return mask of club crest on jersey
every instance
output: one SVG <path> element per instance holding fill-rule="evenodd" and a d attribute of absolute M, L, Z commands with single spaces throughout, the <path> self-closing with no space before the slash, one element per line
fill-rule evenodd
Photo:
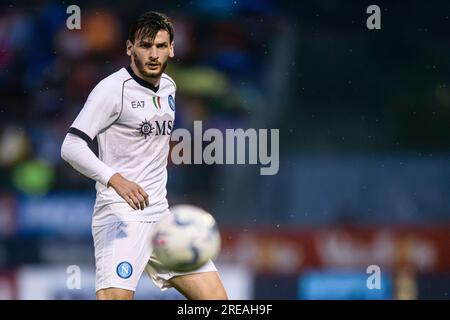
<path fill-rule="evenodd" d="M 154 105 L 156 109 L 161 110 L 161 108 L 160 97 L 153 96 L 152 98 L 153 102 Z"/>
<path fill-rule="evenodd" d="M 125 261 L 121 262 L 117 265 L 116 271 L 119 277 L 126 279 L 130 278 L 133 272 L 133 268 L 131 264 L 129 262 Z"/>
<path fill-rule="evenodd" d="M 168 102 L 171 109 L 175 112 L 175 103 L 174 99 L 172 95 L 169 95 L 168 98 Z"/>

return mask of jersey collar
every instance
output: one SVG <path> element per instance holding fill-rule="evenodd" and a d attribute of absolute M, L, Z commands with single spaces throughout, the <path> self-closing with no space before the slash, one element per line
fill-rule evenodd
<path fill-rule="evenodd" d="M 158 86 L 154 86 L 146 81 L 137 76 L 133 71 L 130 65 L 126 69 L 130 75 L 136 82 L 142 86 L 147 88 L 151 90 L 156 93 L 159 89 L 159 84 Z"/>

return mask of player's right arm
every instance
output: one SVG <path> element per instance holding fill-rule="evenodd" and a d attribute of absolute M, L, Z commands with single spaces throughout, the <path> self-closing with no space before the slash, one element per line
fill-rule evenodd
<path fill-rule="evenodd" d="M 97 135 L 100 132 L 108 127 L 116 121 L 121 111 L 121 106 L 118 99 L 114 97 L 113 92 L 118 92 L 102 80 L 94 89 L 89 96 L 85 104 L 69 130 L 63 142 L 61 149 L 61 157 L 71 165 L 76 170 L 86 176 L 108 187 L 112 187 L 133 209 L 139 209 L 143 210 L 145 206 L 149 204 L 148 195 L 139 185 L 122 177 L 118 172 L 100 160 L 90 149 L 88 145 Z"/>
<path fill-rule="evenodd" d="M 149 197 L 147 193 L 137 184 L 122 177 L 119 173 L 115 173 L 109 180 L 108 185 L 114 188 L 117 193 L 125 200 L 126 200 L 129 205 L 135 209 L 139 209 L 143 210 L 144 207 L 149 205 Z"/>

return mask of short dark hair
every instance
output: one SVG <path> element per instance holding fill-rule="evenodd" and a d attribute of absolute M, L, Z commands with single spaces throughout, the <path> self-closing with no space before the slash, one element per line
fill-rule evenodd
<path fill-rule="evenodd" d="M 164 30 L 168 32 L 170 37 L 170 43 L 172 43 L 174 38 L 174 32 L 172 23 L 169 18 L 165 15 L 159 12 L 149 11 L 139 16 L 137 20 L 131 25 L 129 32 L 128 38 L 133 44 L 136 39 L 142 39 L 148 36 L 152 41 L 156 36 L 159 30 Z"/>

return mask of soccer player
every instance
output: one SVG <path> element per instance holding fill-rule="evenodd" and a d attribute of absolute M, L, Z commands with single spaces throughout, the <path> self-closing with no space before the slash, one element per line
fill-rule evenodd
<path fill-rule="evenodd" d="M 165 15 L 155 12 L 147 12 L 140 16 L 131 27 L 125 49 L 131 60 L 130 66 L 121 69 L 99 82 L 89 95 L 84 106 L 68 131 L 61 148 L 61 157 L 79 172 L 96 181 L 96 199 L 92 221 L 92 233 L 94 241 L 96 265 L 96 299 L 132 299 L 139 279 L 144 270 L 162 291 L 173 286 L 188 299 L 227 299 L 227 295 L 215 266 L 212 261 L 197 270 L 187 273 L 178 273 L 164 270 L 152 254 L 151 236 L 159 220 L 170 214 L 166 197 L 167 165 L 170 137 L 174 122 L 176 84 L 164 71 L 169 59 L 174 56 L 173 38 L 174 34 L 172 23 Z M 98 140 L 99 154 L 98 159 L 88 146 L 96 136 Z"/>

